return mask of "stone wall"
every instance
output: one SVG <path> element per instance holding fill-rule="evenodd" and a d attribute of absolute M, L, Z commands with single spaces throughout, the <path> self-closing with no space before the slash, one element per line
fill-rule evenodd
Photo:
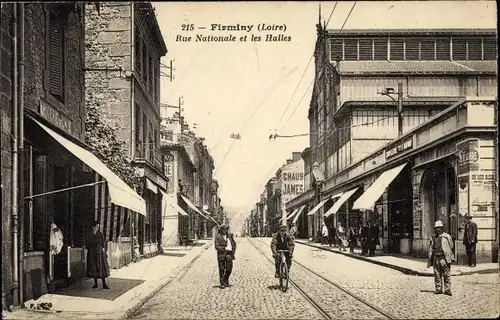
<path fill-rule="evenodd" d="M 12 186 L 11 173 L 11 140 L 10 136 L 12 128 L 11 124 L 12 118 L 11 94 L 12 86 L 12 41 L 11 37 L 12 29 L 11 24 L 12 4 L 3 4 L 1 9 L 0 42 L 0 103 L 1 139 L 1 182 L 2 230 L 2 256 L 4 262 L 2 266 L 2 286 L 3 290 L 2 295 L 6 294 L 6 301 L 8 305 L 12 303 L 11 295 L 8 294 L 12 283 L 12 268 L 11 264 L 12 250 L 11 215 L 11 190 Z"/>
<path fill-rule="evenodd" d="M 44 98 L 50 105 L 72 121 L 73 130 L 74 136 L 83 140 L 84 128 L 83 79 L 81 75 L 81 71 L 84 66 L 83 55 L 83 27 L 80 15 L 74 10 L 70 12 L 64 24 L 65 36 L 64 40 L 65 42 L 65 96 L 64 103 L 54 103 L 55 99 L 50 99 L 47 86 L 44 85 L 47 69 L 45 61 L 47 54 L 45 41 L 39 41 L 46 38 L 46 22 L 44 4 L 40 3 L 30 3 L 25 5 L 25 86 L 24 90 L 25 104 L 25 108 L 38 112 L 40 103 L 40 98 Z"/>
<path fill-rule="evenodd" d="M 131 39 L 132 35 L 131 24 L 131 4 L 127 2 L 105 2 L 100 4 L 100 12 L 98 13 L 94 5 L 86 5 L 85 16 L 86 25 L 85 34 L 85 58 L 86 70 L 85 74 L 86 96 L 86 107 L 99 106 L 103 112 L 105 120 L 112 126 L 116 128 L 118 138 L 126 143 L 128 149 L 131 144 L 131 81 L 125 77 L 125 71 L 132 71 L 132 48 Z"/>

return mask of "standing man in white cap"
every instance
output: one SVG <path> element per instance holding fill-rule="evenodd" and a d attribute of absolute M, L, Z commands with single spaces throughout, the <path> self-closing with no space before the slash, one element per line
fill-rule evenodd
<path fill-rule="evenodd" d="M 435 287 L 435 294 L 441 294 L 443 289 L 443 281 L 444 283 L 444 293 L 450 296 L 452 295 L 451 288 L 451 264 L 454 260 L 454 256 L 452 251 L 453 245 L 453 241 L 450 235 L 444 232 L 444 226 L 441 220 L 437 220 L 434 227 L 435 234 L 431 241 L 428 258 L 429 258 L 427 267 L 433 265 L 434 269 Z"/>

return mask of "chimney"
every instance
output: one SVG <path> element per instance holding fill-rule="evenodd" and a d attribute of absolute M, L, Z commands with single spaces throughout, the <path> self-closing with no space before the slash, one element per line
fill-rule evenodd
<path fill-rule="evenodd" d="M 292 163 L 294 161 L 291 159 L 287 159 L 287 163 L 286 164 L 288 165 Z"/>
<path fill-rule="evenodd" d="M 294 162 L 300 160 L 301 158 L 301 152 L 294 152 L 293 151 L 292 156 Z"/>

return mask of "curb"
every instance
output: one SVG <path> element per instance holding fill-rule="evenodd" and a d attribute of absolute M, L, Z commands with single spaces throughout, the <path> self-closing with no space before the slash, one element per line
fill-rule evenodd
<path fill-rule="evenodd" d="M 131 307 L 124 311 L 120 312 L 122 315 L 116 319 L 123 320 L 127 319 L 136 313 L 144 304 L 175 279 L 176 279 L 183 270 L 191 265 L 209 248 L 213 241 L 214 240 L 210 240 L 209 242 L 202 246 L 199 252 L 193 257 L 188 260 L 183 264 L 179 265 L 173 273 L 163 278 L 169 278 L 165 280 L 159 280 L 160 284 L 150 292 L 143 297 L 136 303 Z"/>
<path fill-rule="evenodd" d="M 417 276 L 428 277 L 433 277 L 434 273 L 432 272 L 420 271 L 400 266 L 395 265 L 388 263 L 376 260 L 368 259 L 364 257 L 349 253 L 340 251 L 335 251 L 332 249 L 326 248 L 316 245 L 296 240 L 296 243 L 320 249 L 334 253 L 343 255 L 348 257 L 382 266 L 396 270 L 404 274 Z M 460 276 L 478 274 L 484 274 L 497 273 L 500 271 L 497 269 L 485 269 L 476 271 L 474 270 L 462 272 L 463 271 L 452 271 L 451 276 Z"/>

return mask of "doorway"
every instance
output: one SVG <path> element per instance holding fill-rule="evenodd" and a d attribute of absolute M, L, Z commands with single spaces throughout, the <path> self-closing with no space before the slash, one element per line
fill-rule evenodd
<path fill-rule="evenodd" d="M 422 202 L 422 207 L 423 211 L 422 216 L 422 224 L 423 230 L 422 237 L 428 236 L 432 238 L 435 221 L 442 220 L 444 227 L 444 231 L 452 236 L 453 240 L 457 239 L 458 231 L 456 216 L 456 207 L 457 203 L 456 194 L 456 175 L 454 167 L 447 161 L 440 161 L 427 168 L 423 174 L 421 186 Z"/>

